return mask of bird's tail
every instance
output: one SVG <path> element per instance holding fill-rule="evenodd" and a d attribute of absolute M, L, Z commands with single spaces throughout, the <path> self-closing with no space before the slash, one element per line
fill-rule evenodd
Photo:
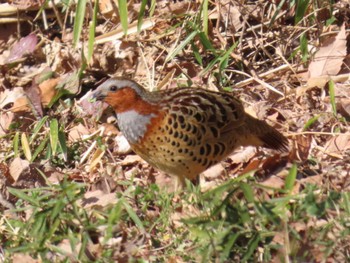
<path fill-rule="evenodd" d="M 246 124 L 245 128 L 248 132 L 246 137 L 242 144 L 245 145 L 263 146 L 264 147 L 284 152 L 289 150 L 288 139 L 278 131 L 274 128 L 267 124 L 265 121 L 259 120 L 247 114 Z"/>

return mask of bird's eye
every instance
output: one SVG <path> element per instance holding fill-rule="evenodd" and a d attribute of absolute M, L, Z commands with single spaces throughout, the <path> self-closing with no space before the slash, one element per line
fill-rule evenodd
<path fill-rule="evenodd" d="M 117 86 L 114 86 L 114 85 L 110 87 L 110 91 L 116 91 L 117 90 Z"/>

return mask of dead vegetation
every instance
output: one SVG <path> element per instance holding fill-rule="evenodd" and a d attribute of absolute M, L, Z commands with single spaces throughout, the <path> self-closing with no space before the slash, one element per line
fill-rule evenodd
<path fill-rule="evenodd" d="M 293 1 L 239 1 L 233 0 L 199 1 L 126 1 L 99 1 L 97 13 L 94 9 L 97 2 L 87 3 L 85 13 L 79 3 L 56 1 L 43 2 L 26 0 L 0 4 L 0 162 L 0 241 L 0 260 L 36 262 L 43 261 L 117 261 L 142 260 L 172 262 L 233 262 L 244 261 L 279 262 L 283 261 L 342 262 L 349 260 L 350 197 L 349 193 L 350 149 L 349 19 L 350 9 L 348 1 Z M 230 92 L 242 100 L 247 112 L 269 122 L 290 138 L 291 152 L 287 155 L 248 148 L 236 152 L 224 162 L 204 173 L 199 187 L 190 185 L 181 193 L 171 193 L 172 179 L 159 173 L 132 152 L 116 125 L 112 112 L 103 105 L 89 101 L 90 91 L 111 75 L 133 78 L 151 90 L 190 86 Z"/>

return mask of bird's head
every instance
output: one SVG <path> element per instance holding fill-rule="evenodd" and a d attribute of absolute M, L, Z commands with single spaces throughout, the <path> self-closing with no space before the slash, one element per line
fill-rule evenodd
<path fill-rule="evenodd" d="M 151 105 L 145 101 L 145 97 L 147 97 L 148 92 L 144 88 L 134 81 L 124 78 L 111 78 L 103 83 L 96 89 L 92 95 L 92 98 L 105 102 L 115 109 L 116 114 L 131 110 L 137 110 L 137 109 L 145 111 Z"/>

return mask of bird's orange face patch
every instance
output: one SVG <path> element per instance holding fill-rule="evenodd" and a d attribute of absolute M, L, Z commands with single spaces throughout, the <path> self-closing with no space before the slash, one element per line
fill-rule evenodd
<path fill-rule="evenodd" d="M 158 107 L 147 102 L 142 99 L 135 91 L 135 90 L 130 87 L 126 87 L 113 92 L 109 92 L 106 97 L 104 101 L 110 105 L 114 109 L 116 113 L 120 113 L 125 112 L 130 110 L 134 110 L 141 114 L 145 114 L 144 115 L 158 112 Z"/>

